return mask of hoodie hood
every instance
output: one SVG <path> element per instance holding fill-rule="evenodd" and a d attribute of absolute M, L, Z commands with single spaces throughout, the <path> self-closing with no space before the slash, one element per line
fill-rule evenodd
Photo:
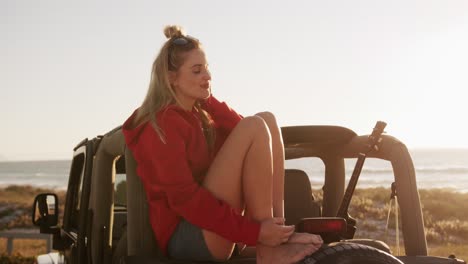
<path fill-rule="evenodd" d="M 124 135 L 127 146 L 129 146 L 131 150 L 133 146 L 137 141 L 139 136 L 145 127 L 146 127 L 147 123 L 141 124 L 137 127 L 133 127 L 133 122 L 136 117 L 138 110 L 137 108 L 132 114 L 124 123 L 122 127 L 122 131 Z"/>

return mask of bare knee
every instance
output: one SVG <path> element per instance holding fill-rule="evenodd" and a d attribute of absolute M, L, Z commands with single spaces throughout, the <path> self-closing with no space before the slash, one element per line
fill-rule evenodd
<path fill-rule="evenodd" d="M 261 117 L 256 115 L 254 116 L 250 116 L 243 118 L 239 124 L 240 127 L 241 125 L 244 129 L 248 130 L 251 135 L 267 135 L 269 134 L 269 130 L 265 120 Z"/>
<path fill-rule="evenodd" d="M 254 115 L 260 117 L 267 123 L 268 127 L 272 128 L 277 126 L 277 123 L 275 115 L 273 113 L 266 111 L 265 112 L 261 112 Z"/>
<path fill-rule="evenodd" d="M 256 116 L 258 116 L 264 120 L 268 127 L 271 135 L 274 142 L 276 141 L 282 144 L 282 141 L 281 130 L 277 123 L 276 118 L 274 114 L 270 112 L 261 112 L 256 114 Z"/>
<path fill-rule="evenodd" d="M 274 114 L 270 112 L 261 112 L 254 115 L 257 116 L 258 116 L 264 120 L 267 125 L 270 132 L 276 135 L 277 133 L 279 136 L 280 131 L 280 127 L 279 129 L 277 122 L 276 124 L 276 118 Z"/>

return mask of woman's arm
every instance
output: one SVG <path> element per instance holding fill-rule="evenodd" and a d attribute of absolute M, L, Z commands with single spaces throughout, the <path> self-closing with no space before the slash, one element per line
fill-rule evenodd
<path fill-rule="evenodd" d="M 151 129 L 152 133 L 144 133 L 140 139 L 146 142 L 146 150 L 151 157 L 151 166 L 155 169 L 156 173 L 152 180 L 151 184 L 154 184 L 167 195 L 169 206 L 176 212 L 188 221 L 204 229 L 212 231 L 220 235 L 233 242 L 241 242 L 254 246 L 257 242 L 260 229 L 260 224 L 241 215 L 233 208 L 228 204 L 223 201 L 217 199 L 207 190 L 198 184 L 194 179 L 187 160 L 186 145 L 187 137 L 190 137 L 191 128 L 181 116 L 176 111 L 166 111 L 163 122 L 159 123 L 166 137 L 166 144 L 162 143 L 154 129 Z"/>
<path fill-rule="evenodd" d="M 238 123 L 243 117 L 243 116 L 239 114 L 225 103 L 226 102 L 221 102 L 214 97 L 215 96 L 211 96 L 203 102 L 203 107 L 211 116 L 216 125 L 220 128 L 227 131 L 231 131 Z"/>

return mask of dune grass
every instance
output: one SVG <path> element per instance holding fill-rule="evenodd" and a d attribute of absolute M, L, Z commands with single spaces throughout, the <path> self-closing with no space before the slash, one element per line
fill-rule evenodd
<path fill-rule="evenodd" d="M 14 185 L 3 188 L 0 188 L 0 231 L 7 229 L 18 228 L 32 228 L 31 220 L 32 208 L 35 196 L 41 193 L 49 193 L 53 192 L 58 195 L 59 203 L 59 219 L 61 219 L 61 214 L 63 213 L 65 197 L 66 192 L 62 190 L 57 191 L 48 189 L 38 188 L 30 186 L 23 186 Z"/>
<path fill-rule="evenodd" d="M 14 254 L 10 256 L 3 253 L 0 253 L 0 263 L 3 264 L 31 264 L 35 263 L 34 258 L 30 256 L 24 256 L 20 254 Z"/>
<path fill-rule="evenodd" d="M 458 193 L 445 189 L 433 189 L 429 190 L 419 190 L 424 220 L 427 241 L 432 244 L 468 244 L 468 210 L 464 209 L 468 201 L 468 194 Z M 350 210 L 350 214 L 359 219 L 365 219 L 370 221 L 362 221 L 368 224 L 367 229 L 370 228 L 368 222 L 377 221 L 384 221 L 386 225 L 389 209 L 390 191 L 384 188 L 372 188 L 370 189 L 360 189 L 356 190 L 356 194 L 353 198 Z M 394 207 L 392 209 L 389 227 L 395 229 Z"/>
<path fill-rule="evenodd" d="M 468 210 L 464 209 L 468 201 L 468 194 L 458 193 L 451 190 L 431 189 L 433 190 L 420 190 L 420 195 L 428 244 L 429 255 L 446 257 L 453 254 L 461 259 L 468 260 Z M 367 189 L 357 189 L 351 203 L 350 214 L 358 220 L 358 231 L 355 237 L 373 238 L 385 241 L 395 250 L 395 223 L 393 213 L 389 225 L 389 229 L 385 231 L 389 207 L 390 190 L 383 188 L 371 188 Z M 34 228 L 31 224 L 31 209 L 34 198 L 38 193 L 53 192 L 53 190 L 40 189 L 28 186 L 11 186 L 6 188 L 0 188 L 0 230 L 15 228 Z M 20 239 L 14 240 L 14 256 L 6 256 L 6 239 L 0 239 L 0 263 L 33 263 L 31 256 L 45 253 L 45 241 L 41 240 Z M 60 206 L 59 212 L 63 214 L 63 204 L 65 200 L 65 191 L 58 191 Z M 316 199 L 320 201 L 322 196 L 322 192 L 313 192 Z M 3 224 L 2 219 L 12 219 Z M 123 198 L 115 198 L 124 202 Z M 403 251 L 403 241 L 400 245 Z"/>
<path fill-rule="evenodd" d="M 422 208 L 429 255 L 445 257 L 453 255 L 461 259 L 468 260 L 468 211 L 465 206 L 468 202 L 468 193 L 458 193 L 448 189 L 424 189 L 419 191 Z M 396 244 L 395 211 L 394 202 L 388 223 L 388 229 L 386 229 L 388 216 L 390 205 L 390 190 L 383 188 L 371 188 L 367 189 L 357 189 L 351 204 L 350 214 L 358 219 L 358 228 L 357 237 L 368 237 L 373 236 L 373 238 L 385 241 L 394 248 Z M 400 247 L 403 248 L 403 239 L 400 231 Z M 401 219 L 399 219 L 399 231 L 401 228 Z"/>
<path fill-rule="evenodd" d="M 13 248 L 12 257 L 16 257 L 18 258 L 23 257 L 28 258 L 26 257 L 31 257 L 46 253 L 46 240 L 24 239 L 14 239 L 13 242 Z M 7 250 L 6 246 L 7 240 L 5 239 L 0 239 L 0 254 L 7 255 Z M 3 262 L 0 261 L 0 263 L 5 263 Z"/>

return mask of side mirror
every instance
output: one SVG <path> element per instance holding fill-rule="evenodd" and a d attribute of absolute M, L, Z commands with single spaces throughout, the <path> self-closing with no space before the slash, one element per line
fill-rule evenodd
<path fill-rule="evenodd" d="M 33 224 L 41 228 L 41 233 L 48 233 L 49 228 L 56 226 L 58 222 L 58 199 L 56 194 L 52 193 L 44 193 L 36 196 L 34 202 L 33 206 L 32 219 Z"/>

